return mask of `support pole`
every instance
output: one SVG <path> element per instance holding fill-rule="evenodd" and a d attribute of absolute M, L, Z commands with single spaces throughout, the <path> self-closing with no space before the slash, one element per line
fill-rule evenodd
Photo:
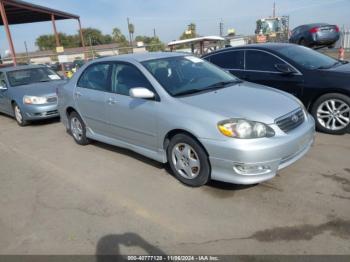
<path fill-rule="evenodd" d="M 51 18 L 54 32 L 55 36 L 56 43 L 56 47 L 59 47 L 60 45 L 59 35 L 58 35 L 56 27 L 55 18 L 54 14 L 51 14 Z"/>
<path fill-rule="evenodd" d="M 85 60 L 87 60 L 86 52 L 85 48 L 85 44 L 82 30 L 80 19 L 78 19 L 79 29 L 80 36 L 83 49 L 84 59 Z"/>
<path fill-rule="evenodd" d="M 58 35 L 56 27 L 55 18 L 54 14 L 51 14 L 51 18 L 54 32 L 56 43 L 56 47 L 59 47 L 60 45 L 59 35 Z M 61 64 L 61 69 L 64 74 L 64 66 L 65 65 Z"/>
<path fill-rule="evenodd" d="M 3 1 L 0 1 L 0 10 L 2 19 L 5 29 L 7 37 L 7 39 L 9 44 L 10 50 L 14 65 L 15 67 L 17 64 L 16 55 L 14 47 L 12 38 L 9 27 L 6 13 Z"/>

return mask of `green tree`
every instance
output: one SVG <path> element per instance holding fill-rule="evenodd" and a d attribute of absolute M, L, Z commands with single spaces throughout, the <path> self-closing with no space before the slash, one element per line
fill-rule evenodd
<path fill-rule="evenodd" d="M 40 51 L 51 50 L 55 49 L 56 45 L 56 43 L 54 35 L 42 35 L 37 38 L 35 43 L 38 47 Z"/>
<path fill-rule="evenodd" d="M 187 30 L 184 31 L 180 37 L 181 40 L 193 38 L 198 37 L 198 35 L 196 29 L 196 25 L 193 23 L 192 23 L 188 25 Z"/>
<path fill-rule="evenodd" d="M 128 42 L 125 36 L 125 34 L 124 36 L 119 28 L 113 28 L 112 33 L 112 37 L 113 41 L 119 45 L 120 47 L 124 47 L 128 46 Z"/>
<path fill-rule="evenodd" d="M 86 43 L 89 45 L 98 45 L 105 44 L 105 37 L 99 29 L 91 28 L 83 28 L 82 31 L 85 43 Z"/>
<path fill-rule="evenodd" d="M 156 51 L 163 51 L 165 50 L 165 46 L 164 43 L 162 43 L 158 37 L 139 36 L 138 36 L 136 36 L 135 41 L 139 42 L 143 42 L 146 47 L 146 50 L 151 52 Z"/>

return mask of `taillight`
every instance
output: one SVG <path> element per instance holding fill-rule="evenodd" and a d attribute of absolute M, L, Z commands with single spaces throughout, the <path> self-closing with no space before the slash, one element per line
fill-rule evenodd
<path fill-rule="evenodd" d="M 338 32 L 340 31 L 339 27 L 336 25 L 335 26 L 335 31 Z"/>
<path fill-rule="evenodd" d="M 309 32 L 312 33 L 316 33 L 320 30 L 319 27 L 314 27 L 310 29 Z"/>

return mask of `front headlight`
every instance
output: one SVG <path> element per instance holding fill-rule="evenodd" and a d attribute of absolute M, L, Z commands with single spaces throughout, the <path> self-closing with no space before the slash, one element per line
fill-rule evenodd
<path fill-rule="evenodd" d="M 271 137 L 275 135 L 275 133 L 273 129 L 267 125 L 259 122 L 244 120 L 246 119 L 228 119 L 218 123 L 218 128 L 221 133 L 226 136 L 235 138 L 246 139 L 260 138 L 267 137 Z"/>
<path fill-rule="evenodd" d="M 47 98 L 45 97 L 29 96 L 24 96 L 23 99 L 24 104 L 36 104 L 34 105 L 46 104 L 47 102 Z"/>

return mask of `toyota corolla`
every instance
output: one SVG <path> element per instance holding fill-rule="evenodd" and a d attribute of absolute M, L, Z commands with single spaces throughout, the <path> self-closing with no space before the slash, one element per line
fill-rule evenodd
<path fill-rule="evenodd" d="M 254 184 L 273 178 L 278 170 L 291 164 L 305 155 L 313 143 L 315 124 L 313 118 L 309 115 L 300 101 L 287 93 L 260 85 L 242 81 L 212 64 L 191 55 L 178 53 L 145 53 L 104 58 L 93 61 L 83 66 L 65 86 L 59 90 L 59 113 L 64 124 L 78 144 L 85 145 L 94 140 L 129 149 L 150 158 L 163 163 L 169 163 L 173 173 L 182 182 L 191 186 L 200 186 L 207 183 L 210 179 L 239 184 Z"/>

